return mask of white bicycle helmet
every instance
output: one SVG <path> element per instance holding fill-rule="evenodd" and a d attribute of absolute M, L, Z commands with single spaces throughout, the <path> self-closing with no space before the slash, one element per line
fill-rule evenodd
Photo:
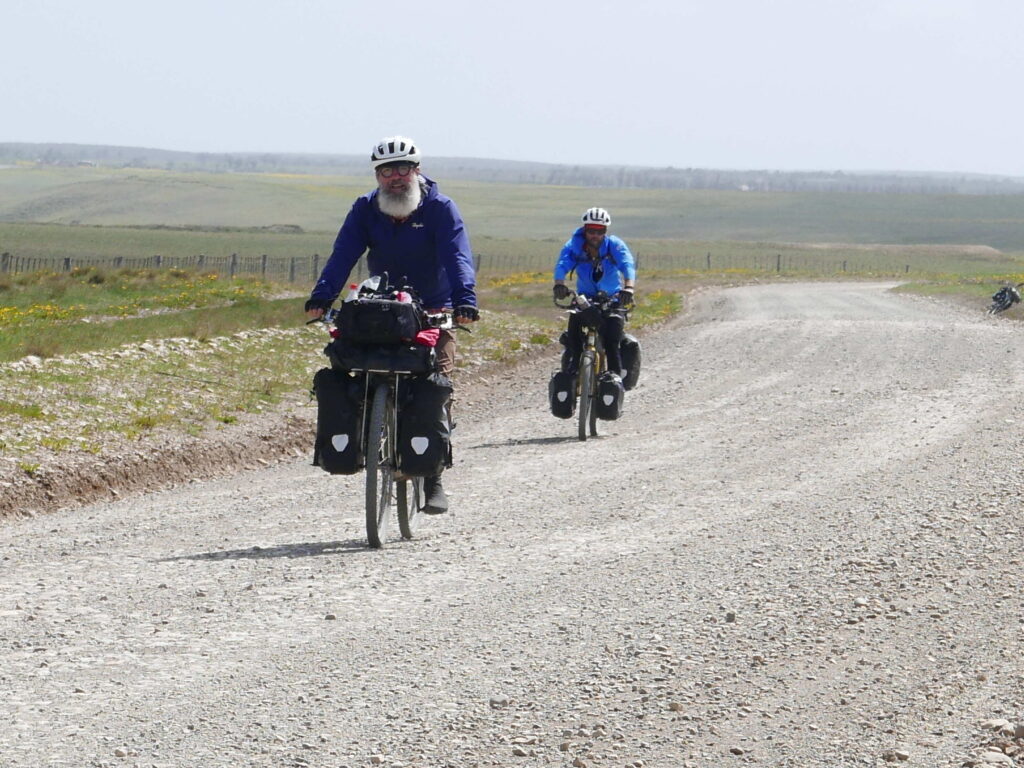
<path fill-rule="evenodd" d="M 596 226 L 610 227 L 611 221 L 611 217 L 605 209 L 594 207 L 587 210 L 582 217 L 583 226 L 591 225 Z"/>
<path fill-rule="evenodd" d="M 385 164 L 403 161 L 419 165 L 421 157 L 418 149 L 412 139 L 401 136 L 383 138 L 373 149 L 371 156 L 371 164 L 374 170 Z"/>

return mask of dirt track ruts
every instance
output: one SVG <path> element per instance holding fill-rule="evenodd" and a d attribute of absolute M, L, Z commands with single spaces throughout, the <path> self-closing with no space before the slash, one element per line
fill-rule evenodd
<path fill-rule="evenodd" d="M 464 393 L 456 439 L 456 465 L 445 478 L 456 514 L 427 521 L 419 539 L 368 551 L 362 529 L 360 478 L 329 477 L 300 460 L 224 479 L 0 525 L 0 765 L 39 766 L 715 766 L 752 763 L 775 766 L 961 765 L 989 738 L 977 725 L 985 718 L 1024 719 L 1020 418 L 1024 379 L 1016 327 L 932 301 L 891 295 L 881 284 L 779 284 L 701 293 L 687 316 L 645 339 L 642 386 L 628 394 L 626 415 L 595 440 L 577 442 L 574 425 L 546 415 L 547 364 Z"/>

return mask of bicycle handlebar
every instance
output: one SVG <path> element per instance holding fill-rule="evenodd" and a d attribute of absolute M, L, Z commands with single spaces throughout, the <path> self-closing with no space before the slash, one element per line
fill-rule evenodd
<path fill-rule="evenodd" d="M 620 307 L 617 296 L 610 296 L 601 291 L 594 298 L 586 299 L 586 303 L 581 305 L 580 301 L 581 295 L 574 291 L 570 290 L 567 303 L 560 303 L 558 299 L 553 299 L 553 303 L 557 307 L 571 311 L 578 311 L 595 305 L 603 311 L 622 309 L 624 311 L 628 311 Z"/>

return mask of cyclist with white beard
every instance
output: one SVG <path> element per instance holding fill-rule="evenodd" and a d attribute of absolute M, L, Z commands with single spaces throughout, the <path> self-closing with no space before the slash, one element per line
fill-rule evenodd
<path fill-rule="evenodd" d="M 321 317 L 337 298 L 360 257 L 365 253 L 370 275 L 388 274 L 391 281 L 405 280 L 419 295 L 427 311 L 452 310 L 456 323 L 467 324 L 479 320 L 475 290 L 475 275 L 472 253 L 465 225 L 454 201 L 440 193 L 436 183 L 420 172 L 421 153 L 411 138 L 396 136 L 383 139 L 371 150 L 371 165 L 375 172 L 377 188 L 356 199 L 337 236 L 333 250 L 304 308 L 310 319 Z M 442 332 L 436 348 L 439 372 L 450 379 L 454 368 L 456 343 L 454 333 L 447 330 Z M 435 514 L 447 511 L 448 503 L 438 475 L 425 480 L 426 511 Z"/>

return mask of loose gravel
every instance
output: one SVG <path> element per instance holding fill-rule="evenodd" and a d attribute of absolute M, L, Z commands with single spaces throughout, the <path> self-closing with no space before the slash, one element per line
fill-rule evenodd
<path fill-rule="evenodd" d="M 1024 377 L 1015 327 L 975 312 L 889 293 L 886 284 L 780 284 L 709 291 L 694 297 L 687 315 L 644 339 L 644 373 L 619 422 L 601 424 L 602 436 L 579 443 L 574 425 L 546 413 L 546 381 L 555 360 L 495 375 L 460 390 L 455 466 L 445 477 L 455 513 L 426 521 L 418 539 L 368 551 L 362 527 L 361 478 L 330 477 L 301 458 L 117 501 L 5 522 L 0 528 L 0 764 L 7 766 L 576 766 L 882 766 L 1024 765 L 1024 700 L 1020 434 Z"/>

